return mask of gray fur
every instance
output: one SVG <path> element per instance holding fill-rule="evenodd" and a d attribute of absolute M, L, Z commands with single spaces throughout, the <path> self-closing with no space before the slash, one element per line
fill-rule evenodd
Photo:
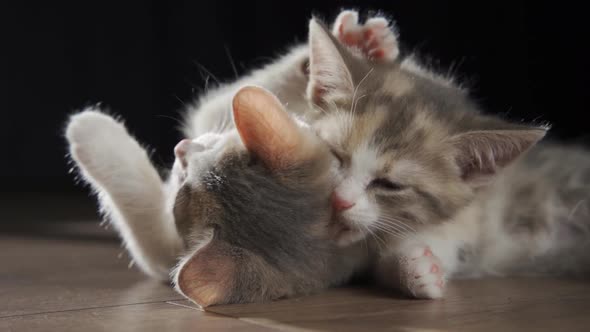
<path fill-rule="evenodd" d="M 270 169 L 242 146 L 226 149 L 222 156 L 206 170 L 202 171 L 199 178 L 187 183 L 180 189 L 174 211 L 176 221 L 188 248 L 200 245 L 194 239 L 208 229 L 215 233 L 210 243 L 222 243 L 221 254 L 231 258 L 235 267 L 223 297 L 214 304 L 262 301 L 300 294 L 307 294 L 346 281 L 359 269 L 365 259 L 363 251 L 337 248 L 326 236 L 331 213 L 329 199 L 333 185 L 329 172 L 332 158 L 322 145 L 318 144 L 312 158 L 292 166 L 285 170 Z"/>

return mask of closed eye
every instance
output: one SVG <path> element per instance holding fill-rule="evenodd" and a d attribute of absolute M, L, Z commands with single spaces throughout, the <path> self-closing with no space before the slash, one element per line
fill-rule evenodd
<path fill-rule="evenodd" d="M 388 180 L 390 179 L 382 178 L 376 178 L 370 182 L 369 187 L 383 189 L 383 190 L 394 191 L 398 191 L 402 190 L 406 188 L 404 185 Z"/>
<path fill-rule="evenodd" d="M 338 166 L 341 167 L 343 166 L 344 160 L 341 154 L 333 149 L 331 149 L 331 152 L 338 161 Z"/>

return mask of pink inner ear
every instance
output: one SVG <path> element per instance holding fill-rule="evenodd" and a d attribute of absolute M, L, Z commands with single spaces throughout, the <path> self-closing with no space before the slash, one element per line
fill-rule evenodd
<path fill-rule="evenodd" d="M 315 104 L 320 105 L 329 104 L 332 102 L 342 102 L 347 100 L 353 95 L 354 88 L 352 77 L 342 56 L 334 40 L 330 37 L 330 33 L 314 19 L 311 19 L 309 27 L 310 63 L 310 77 L 307 89 L 307 93 L 309 97 Z"/>
<path fill-rule="evenodd" d="M 178 277 L 178 286 L 184 295 L 196 303 L 203 307 L 226 303 L 232 287 L 232 280 L 234 273 L 235 265 L 224 245 L 216 243 L 210 243 L 196 252 L 180 269 Z"/>
<path fill-rule="evenodd" d="M 302 136 L 296 123 L 287 113 L 278 99 L 268 91 L 254 86 L 249 86 L 241 89 L 237 92 L 233 100 L 233 111 L 235 124 L 242 140 L 247 149 L 259 157 L 268 165 L 274 168 L 282 166 L 294 160 L 297 156 L 297 151 L 302 142 Z"/>

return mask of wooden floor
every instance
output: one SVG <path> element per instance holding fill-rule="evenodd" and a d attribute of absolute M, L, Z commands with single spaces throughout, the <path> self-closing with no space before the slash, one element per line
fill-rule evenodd
<path fill-rule="evenodd" d="M 464 281 L 452 283 L 446 299 L 435 301 L 416 301 L 370 289 L 356 288 L 334 289 L 318 295 L 263 304 L 239 305 L 213 307 L 207 313 L 186 302 L 168 286 L 145 278 L 136 269 L 127 267 L 129 260 L 112 233 L 100 230 L 97 223 L 79 223 L 64 226 L 50 225 L 32 232 L 29 228 L 4 231 L 0 234 L 0 331 L 190 331 L 371 331 L 590 331 L 590 282 L 526 279 Z"/>

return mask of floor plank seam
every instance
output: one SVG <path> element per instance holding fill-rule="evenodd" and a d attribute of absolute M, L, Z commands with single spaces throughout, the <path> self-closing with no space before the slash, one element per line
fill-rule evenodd
<path fill-rule="evenodd" d="M 281 331 L 291 331 L 295 332 L 296 331 L 301 332 L 310 331 L 312 330 L 308 330 L 302 329 L 289 327 L 279 323 L 271 322 L 270 325 L 255 320 L 245 319 L 238 316 L 234 316 L 217 312 L 204 310 L 204 309 L 170 301 L 165 303 L 177 306 L 202 312 L 216 316 L 220 316 L 220 318 L 231 319 L 240 321 L 254 326 L 258 326 L 268 328 L 277 329 Z"/>
<path fill-rule="evenodd" d="M 269 328 L 277 329 L 281 331 L 296 332 L 313 332 L 318 330 L 316 330 L 303 328 L 290 325 L 267 319 L 251 318 L 238 318 L 238 320 L 254 325 Z"/>
<path fill-rule="evenodd" d="M 51 314 L 59 313 L 80 311 L 98 309 L 104 309 L 121 307 L 130 306 L 150 304 L 163 303 L 168 303 L 168 301 L 180 301 L 185 299 L 180 298 L 180 299 L 161 300 L 144 302 L 132 303 L 123 304 L 115 305 L 97 306 L 80 308 L 61 310 L 51 311 L 43 311 L 31 313 L 0 316 L 0 319 L 12 318 L 17 317 L 22 317 L 38 315 Z"/>
<path fill-rule="evenodd" d="M 166 304 L 174 305 L 176 306 L 183 307 L 189 309 L 200 311 L 204 312 L 204 310 L 200 308 L 182 304 L 181 303 L 177 303 L 172 301 L 167 301 Z"/>
<path fill-rule="evenodd" d="M 277 329 L 281 331 L 300 332 L 312 332 L 316 330 L 314 330 L 296 327 L 275 321 L 261 319 L 255 318 L 241 317 L 238 315 L 234 315 L 215 311 L 211 311 L 203 310 L 204 312 L 238 320 L 249 324 L 267 328 Z"/>

